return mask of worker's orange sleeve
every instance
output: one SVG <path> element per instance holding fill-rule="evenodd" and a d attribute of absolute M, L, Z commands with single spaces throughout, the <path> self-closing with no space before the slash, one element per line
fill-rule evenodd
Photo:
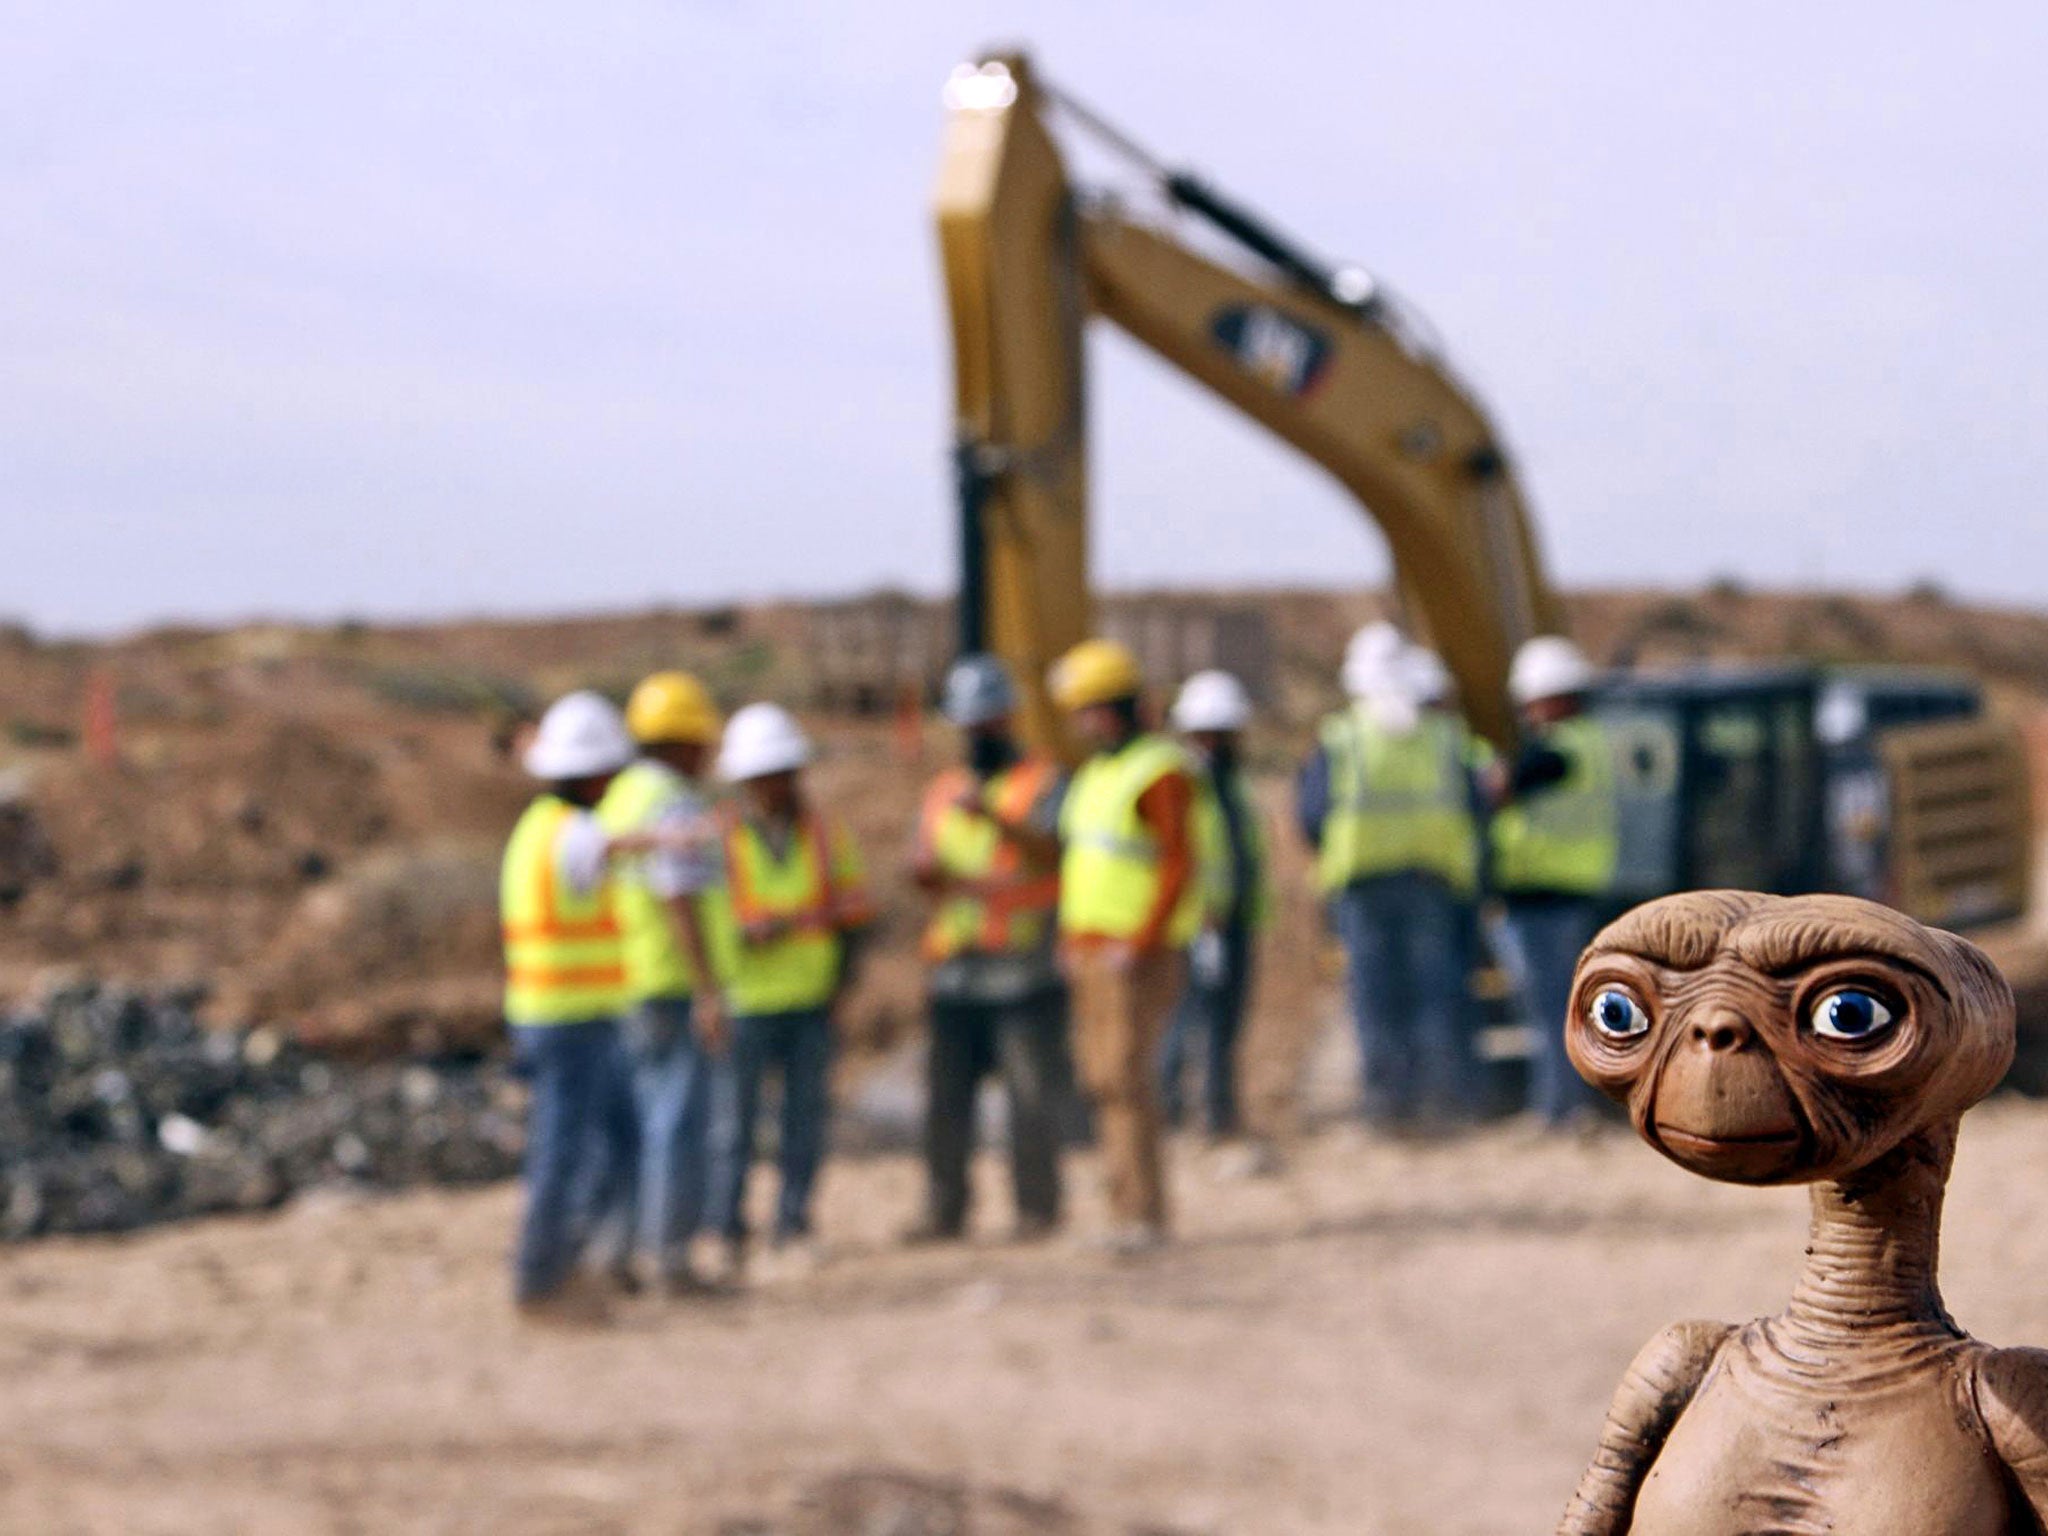
<path fill-rule="evenodd" d="M 865 869 L 857 846 L 845 825 L 835 819 L 828 823 L 828 840 L 832 864 L 831 881 L 837 924 L 842 928 L 859 928 L 871 924 L 876 918 L 876 909 L 866 881 Z"/>
<path fill-rule="evenodd" d="M 1135 803 L 1136 814 L 1155 839 L 1158 849 L 1158 887 L 1154 907 L 1132 941 L 1141 951 L 1158 947 L 1193 874 L 1192 825 L 1193 786 L 1187 775 L 1176 770 L 1163 775 L 1141 794 Z"/>

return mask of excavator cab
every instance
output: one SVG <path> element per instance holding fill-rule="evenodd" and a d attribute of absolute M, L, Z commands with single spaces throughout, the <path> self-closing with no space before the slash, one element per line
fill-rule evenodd
<path fill-rule="evenodd" d="M 2023 910 L 2028 880 L 2029 811 L 2014 733 L 1987 717 L 1980 691 L 1969 679 L 1945 672 L 1790 665 L 1778 667 L 1698 667 L 1618 679 L 1601 688 L 1596 707 L 1615 746 L 1622 847 L 1615 899 L 1626 905 L 1681 889 L 1731 887 L 1785 894 L 1836 891 L 1885 902 L 1942 927 L 1971 928 L 2008 921 Z"/>
<path fill-rule="evenodd" d="M 1734 669 L 1703 668 L 1618 681 L 1603 689 L 1596 707 L 1614 744 L 1621 805 L 1621 858 L 1614 898 L 1629 905 L 1685 888 L 1732 887 L 1790 894 L 1818 889 L 1826 882 L 1819 840 L 1823 805 L 1814 721 L 1818 678 L 1802 668 Z"/>

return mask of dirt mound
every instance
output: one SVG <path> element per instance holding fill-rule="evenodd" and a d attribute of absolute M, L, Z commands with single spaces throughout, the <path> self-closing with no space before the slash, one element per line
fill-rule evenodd
<path fill-rule="evenodd" d="M 250 962 L 241 992 L 226 1009 L 233 1016 L 285 1022 L 303 1039 L 335 1049 L 400 1042 L 416 1052 L 488 1045 L 499 1025 L 497 889 L 498 850 L 490 844 L 440 839 L 412 848 L 378 847 L 297 896 L 276 935 Z"/>

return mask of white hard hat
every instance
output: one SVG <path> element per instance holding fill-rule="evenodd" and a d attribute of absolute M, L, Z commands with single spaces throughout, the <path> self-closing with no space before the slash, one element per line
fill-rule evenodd
<path fill-rule="evenodd" d="M 532 777 L 548 781 L 565 781 L 615 772 L 630 764 L 637 750 L 618 709 L 601 695 L 581 689 L 559 699 L 547 709 L 523 758 L 523 766 Z"/>
<path fill-rule="evenodd" d="M 1348 667 L 1354 660 L 1384 660 L 1401 652 L 1408 643 L 1395 625 L 1387 620 L 1375 620 L 1360 628 L 1350 638 L 1345 649 L 1345 662 Z"/>
<path fill-rule="evenodd" d="M 1240 680 L 1228 672 L 1211 669 L 1191 675 L 1183 685 L 1171 710 L 1171 722 L 1176 729 L 1189 732 L 1234 731 L 1248 725 L 1254 711 L 1251 701 Z"/>
<path fill-rule="evenodd" d="M 741 782 L 799 769 L 811 760 L 813 746 L 794 717 L 779 705 L 760 701 L 736 711 L 726 726 L 717 765 L 720 776 L 730 782 Z"/>
<path fill-rule="evenodd" d="M 1510 670 L 1509 692 L 1517 706 L 1525 706 L 1539 700 L 1583 693 L 1594 683 L 1596 674 L 1585 654 L 1575 643 L 1561 636 L 1539 635 L 1525 642 L 1517 651 Z"/>
<path fill-rule="evenodd" d="M 1359 629 L 1348 641 L 1340 673 L 1340 681 L 1346 693 L 1354 699 L 1406 690 L 1405 681 L 1397 680 L 1407 643 L 1395 625 L 1379 619 Z"/>
<path fill-rule="evenodd" d="M 1453 691 L 1453 680 L 1441 657 L 1433 650 L 1420 646 L 1411 646 L 1404 655 L 1404 664 L 1408 672 L 1411 691 L 1418 703 L 1435 704 L 1445 701 Z"/>

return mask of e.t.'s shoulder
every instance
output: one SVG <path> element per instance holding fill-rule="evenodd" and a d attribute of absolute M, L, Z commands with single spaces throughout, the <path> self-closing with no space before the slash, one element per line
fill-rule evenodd
<path fill-rule="evenodd" d="M 2023 1482 L 2048 1478 L 2048 1350 L 2032 1348 L 1986 1349 L 1975 1363 L 1974 1380 L 1976 1407 L 1996 1452 Z"/>
<path fill-rule="evenodd" d="M 2018 1491 L 2038 1521 L 2048 1522 L 2048 1351 L 2028 1348 L 1985 1349 L 1974 1360 L 1971 1385 L 1976 1411 L 1989 1440 L 1991 1452 L 2004 1464 Z"/>
<path fill-rule="evenodd" d="M 1705 1320 L 1674 1323 L 1652 1338 L 1638 1353 L 1615 1390 L 1597 1449 L 1558 1528 L 1559 1536 L 1617 1536 L 1628 1529 L 1636 1495 L 1669 1432 L 1701 1386 L 1725 1342 L 1737 1331 L 1732 1325 Z"/>
<path fill-rule="evenodd" d="M 1633 1386 L 1644 1408 L 1663 1408 L 1672 1394 L 1678 1394 L 1674 1408 L 1682 1407 L 1698 1386 L 1724 1343 L 1738 1330 L 1735 1325 L 1717 1321 L 1689 1320 L 1671 1324 L 1650 1339 L 1631 1363 L 1616 1394 L 1616 1407 Z"/>

